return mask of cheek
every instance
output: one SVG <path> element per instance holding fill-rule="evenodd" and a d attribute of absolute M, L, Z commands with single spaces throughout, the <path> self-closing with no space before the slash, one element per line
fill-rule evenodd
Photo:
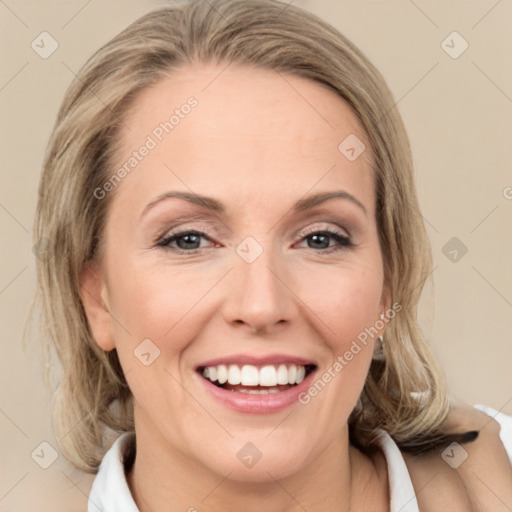
<path fill-rule="evenodd" d="M 382 291 L 382 270 L 377 259 L 375 264 L 329 269 L 316 282 L 302 283 L 302 296 L 308 305 L 315 305 L 314 311 L 318 319 L 316 323 L 317 329 L 321 330 L 326 347 L 325 363 L 306 392 L 299 399 L 300 403 L 305 405 L 319 423 L 331 424 L 333 416 L 341 422 L 345 421 L 355 405 L 364 385 L 373 355 L 373 341 L 371 329 L 380 317 L 380 306 Z"/>
<path fill-rule="evenodd" d="M 180 357 L 194 338 L 199 323 L 194 316 L 192 307 L 205 292 L 200 285 L 188 279 L 189 274 L 179 270 L 149 269 L 139 264 L 130 265 L 125 261 L 124 267 L 120 266 L 110 272 L 110 283 L 111 311 L 116 320 L 112 323 L 118 356 L 129 386 L 137 402 L 145 407 L 160 409 L 168 407 L 177 408 L 185 408 L 184 396 L 179 385 L 180 375 Z M 173 396 L 173 406 L 166 403 L 166 396 Z M 166 394 L 159 395 L 154 392 L 158 389 L 166 389 Z"/>
<path fill-rule="evenodd" d="M 165 339 L 173 339 L 172 347 L 176 350 L 180 349 L 179 343 L 182 338 L 178 335 L 189 320 L 188 315 L 192 307 L 205 292 L 200 280 L 186 271 L 180 269 L 162 268 L 148 268 L 134 263 L 130 268 L 118 269 L 112 273 L 112 311 L 121 319 L 129 332 L 132 343 L 136 343 L 145 338 L 153 339 L 158 345 Z M 118 328 L 117 333 L 123 335 L 123 331 Z"/>
<path fill-rule="evenodd" d="M 342 348 L 367 328 L 374 325 L 380 317 L 380 305 L 381 301 L 383 276 L 381 267 L 377 264 L 364 266 L 353 266 L 341 268 L 331 267 L 315 273 L 314 279 L 301 279 L 300 292 L 300 297 L 315 313 L 323 323 L 327 339 Z"/>

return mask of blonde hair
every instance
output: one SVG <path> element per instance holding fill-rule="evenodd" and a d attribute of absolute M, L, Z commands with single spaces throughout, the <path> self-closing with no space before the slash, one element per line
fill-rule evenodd
<path fill-rule="evenodd" d="M 38 297 L 42 308 L 47 359 L 53 346 L 63 368 L 54 402 L 54 426 L 62 453 L 79 468 L 95 472 L 107 448 L 106 434 L 134 430 L 132 397 L 115 350 L 103 352 L 92 337 L 79 295 L 79 276 L 84 264 L 96 257 L 112 193 L 100 201 L 92 193 L 113 175 L 112 164 L 123 119 L 136 94 L 181 66 L 198 62 L 234 63 L 291 73 L 322 83 L 347 102 L 364 127 L 371 147 L 376 196 L 376 215 L 387 289 L 402 309 L 386 328 L 385 360 L 372 362 L 359 402 L 349 417 L 350 442 L 366 451 L 375 446 L 377 428 L 386 429 L 401 449 L 418 452 L 436 447 L 453 438 L 441 430 L 449 409 L 445 380 L 419 328 L 416 313 L 424 283 L 432 270 L 431 250 L 419 210 L 408 139 L 392 95 L 379 72 L 355 46 L 329 24 L 302 9 L 273 0 L 196 0 L 157 8 L 137 20 L 101 48 L 86 63 L 68 88 L 60 108 L 44 159 L 34 232 L 37 244 L 46 246 L 37 259 Z M 421 402 L 410 394 L 415 392 L 424 392 Z M 459 441 L 472 440 L 458 436 Z"/>

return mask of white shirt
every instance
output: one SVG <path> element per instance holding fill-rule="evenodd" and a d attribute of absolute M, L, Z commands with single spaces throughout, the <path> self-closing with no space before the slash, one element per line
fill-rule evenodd
<path fill-rule="evenodd" d="M 140 512 L 133 499 L 125 477 L 124 467 L 122 457 L 122 449 L 125 443 L 129 443 L 134 433 L 123 433 L 113 444 L 104 456 L 94 481 L 89 497 L 88 512 Z M 403 457 L 398 447 L 386 431 L 379 430 L 379 440 L 387 463 L 390 494 L 390 512 L 420 512 L 411 479 Z M 512 465 L 512 416 L 506 415 L 486 406 L 474 405 L 475 408 L 493 417 L 501 425 L 500 438 L 503 443 L 509 459 Z"/>

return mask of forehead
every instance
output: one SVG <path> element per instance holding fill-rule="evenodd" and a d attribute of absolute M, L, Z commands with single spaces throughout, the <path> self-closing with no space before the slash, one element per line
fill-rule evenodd
<path fill-rule="evenodd" d="M 354 136 L 369 149 L 369 145 L 361 124 L 348 105 L 333 91 L 317 82 L 287 73 L 231 64 L 193 64 L 174 70 L 153 86 L 140 92 L 125 117 L 115 164 L 117 168 L 127 162 L 133 152 L 150 141 L 151 148 L 123 181 L 122 188 L 146 200 L 165 187 L 221 196 L 224 189 L 231 192 L 236 188 L 238 198 L 250 199 L 257 190 L 259 200 L 272 204 L 286 193 L 296 199 L 314 188 L 322 191 L 333 187 L 346 186 L 352 193 L 369 197 L 372 193 L 371 158 L 368 149 L 352 162 L 339 148 L 341 141 Z"/>

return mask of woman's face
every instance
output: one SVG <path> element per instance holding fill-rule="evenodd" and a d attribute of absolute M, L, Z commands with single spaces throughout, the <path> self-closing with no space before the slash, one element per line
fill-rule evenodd
<path fill-rule="evenodd" d="M 357 338 L 376 323 L 389 305 L 383 287 L 384 276 L 375 217 L 375 201 L 370 155 L 365 135 L 353 112 L 334 93 L 315 82 L 288 74 L 245 67 L 196 64 L 176 71 L 137 97 L 125 122 L 112 180 L 94 194 L 101 200 L 111 199 L 99 273 L 83 272 L 83 299 L 95 339 L 103 350 L 116 349 L 134 398 L 138 448 L 150 443 L 167 454 L 179 454 L 209 470 L 237 480 L 262 480 L 283 477 L 311 464 L 330 445 L 347 433 L 347 420 L 360 395 L 372 356 L 374 340 L 369 336 L 366 346 Z M 208 366 L 210 377 L 223 379 L 223 363 L 233 384 L 222 389 L 200 374 Z M 340 191 L 340 196 L 323 201 L 307 198 Z M 296 380 L 305 369 L 309 370 L 301 384 L 277 384 Z M 236 387 L 237 367 L 245 385 Z M 307 393 L 317 382 L 317 392 Z"/>

